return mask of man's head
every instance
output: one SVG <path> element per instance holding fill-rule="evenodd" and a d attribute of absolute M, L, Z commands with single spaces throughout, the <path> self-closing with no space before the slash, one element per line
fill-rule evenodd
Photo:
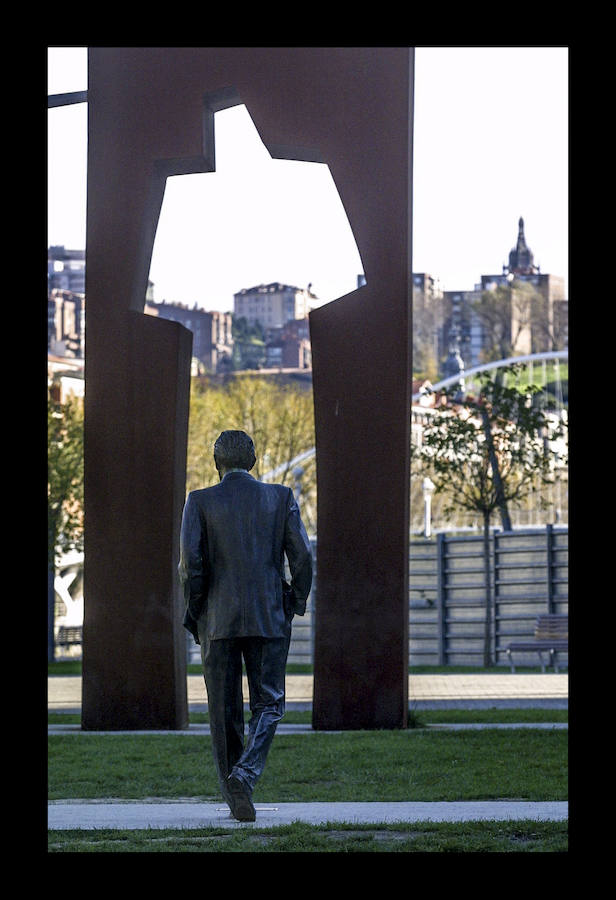
<path fill-rule="evenodd" d="M 245 432 L 237 430 L 228 430 L 222 432 L 214 444 L 214 457 L 216 468 L 221 476 L 230 469 L 242 469 L 249 471 L 254 466 L 256 459 L 253 441 Z"/>

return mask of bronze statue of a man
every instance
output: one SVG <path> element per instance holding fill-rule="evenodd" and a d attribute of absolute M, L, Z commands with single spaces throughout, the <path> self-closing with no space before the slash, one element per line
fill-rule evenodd
<path fill-rule="evenodd" d="M 261 483 L 249 474 L 256 460 L 253 441 L 244 431 L 224 431 L 214 444 L 214 457 L 221 483 L 188 493 L 181 523 L 179 573 L 186 603 L 184 624 L 200 645 L 207 693 L 214 760 L 222 792 L 233 816 L 241 821 L 255 821 L 252 791 L 264 767 L 277 725 L 284 713 L 285 675 L 293 614 L 304 615 L 312 580 L 312 559 L 310 546 L 292 490 L 284 485 Z M 242 680 L 242 657 L 246 668 L 251 716 L 246 742 L 244 736 Z M 291 585 L 284 581 L 284 555 L 289 563 Z"/>

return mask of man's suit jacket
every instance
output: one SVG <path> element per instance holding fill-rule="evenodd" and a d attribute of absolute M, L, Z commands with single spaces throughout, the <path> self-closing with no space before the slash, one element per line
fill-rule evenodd
<path fill-rule="evenodd" d="M 312 578 L 312 562 L 311 549 L 292 490 L 282 485 L 259 482 L 244 470 L 228 472 L 219 484 L 188 493 L 181 524 L 179 573 L 187 606 L 184 624 L 199 644 L 199 631 L 210 639 L 255 636 L 274 638 L 288 635 L 292 614 L 304 615 Z M 286 553 L 291 575 L 291 591 L 288 599 L 283 600 L 284 557 Z"/>

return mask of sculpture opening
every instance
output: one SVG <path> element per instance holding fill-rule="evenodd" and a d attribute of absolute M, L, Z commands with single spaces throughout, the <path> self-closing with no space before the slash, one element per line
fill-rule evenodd
<path fill-rule="evenodd" d="M 280 283 L 303 288 L 310 284 L 320 306 L 354 290 L 364 270 L 352 229 L 327 164 L 272 158 L 261 139 L 246 106 L 238 105 L 215 113 L 215 172 L 168 176 L 154 244 L 149 278 L 153 285 L 154 300 L 233 312 L 233 293 L 261 284 Z"/>

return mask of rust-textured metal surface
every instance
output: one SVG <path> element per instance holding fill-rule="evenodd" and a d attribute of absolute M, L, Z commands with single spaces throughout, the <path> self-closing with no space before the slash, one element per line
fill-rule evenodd
<path fill-rule="evenodd" d="M 352 226 L 369 284 L 311 315 L 314 375 L 319 506 L 314 721 L 318 727 L 395 727 L 406 722 L 408 499 L 410 225 L 412 52 L 407 48 L 238 48 L 98 47 L 89 49 L 88 199 L 86 265 L 85 600 L 82 724 L 83 728 L 182 728 L 186 717 L 185 654 L 178 628 L 177 543 L 184 492 L 190 335 L 178 325 L 142 315 L 150 260 L 167 175 L 212 171 L 215 165 L 214 112 L 244 102 L 266 147 L 274 157 L 327 162 Z"/>
<path fill-rule="evenodd" d="M 378 113 L 362 121 L 361 101 L 355 112 L 365 155 L 355 183 L 365 186 L 358 198 L 361 206 L 350 220 L 362 258 L 367 284 L 349 295 L 315 311 L 310 315 L 317 455 L 318 521 L 317 584 L 315 618 L 313 726 L 322 729 L 381 728 L 406 727 L 408 710 L 408 585 L 411 345 L 410 297 L 411 291 L 412 54 L 383 50 L 382 68 L 372 82 L 375 98 L 379 96 Z"/>
<path fill-rule="evenodd" d="M 186 639 L 182 623 L 183 602 L 179 594 L 175 567 L 179 553 L 179 534 L 176 524 L 181 514 L 184 497 L 189 381 L 192 335 L 179 324 L 128 311 L 123 318 L 122 336 L 107 379 L 101 371 L 100 381 L 88 382 L 85 398 L 91 412 L 87 425 L 85 455 L 87 469 L 85 573 L 86 596 L 83 634 L 82 729 L 89 730 L 141 729 L 178 729 L 187 726 Z M 105 370 L 104 358 L 97 363 Z"/>

